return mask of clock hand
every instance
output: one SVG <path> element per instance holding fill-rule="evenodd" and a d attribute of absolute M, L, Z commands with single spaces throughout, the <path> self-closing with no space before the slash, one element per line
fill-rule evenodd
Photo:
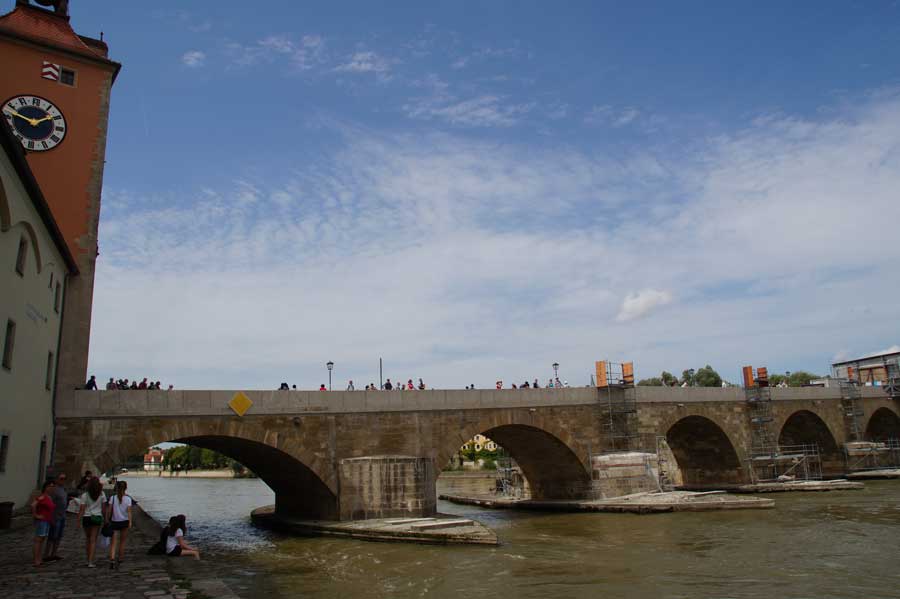
<path fill-rule="evenodd" d="M 41 122 L 36 119 L 33 119 L 20 114 L 16 110 L 12 109 L 8 109 L 10 113 L 28 122 L 32 127 L 37 126 L 38 123 Z"/>
<path fill-rule="evenodd" d="M 36 125 L 48 120 L 52 120 L 54 118 L 53 116 L 48 114 L 48 115 L 40 119 L 37 119 L 33 120 L 32 126 L 36 126 Z"/>

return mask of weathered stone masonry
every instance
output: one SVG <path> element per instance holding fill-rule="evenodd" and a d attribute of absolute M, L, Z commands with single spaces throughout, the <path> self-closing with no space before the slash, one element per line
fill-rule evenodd
<path fill-rule="evenodd" d="M 180 441 L 217 450 L 246 464 L 274 489 L 279 512 L 311 518 L 342 519 L 405 514 L 418 515 L 435 512 L 434 478 L 466 440 L 481 432 L 501 444 L 519 463 L 536 499 L 568 499 L 592 496 L 590 456 L 606 449 L 604 395 L 591 388 L 572 389 L 395 392 L 311 392 L 264 391 L 246 392 L 254 404 L 242 418 L 227 407 L 235 391 L 154 391 L 70 392 L 61 398 L 58 414 L 56 465 L 73 475 L 88 467 L 105 470 L 159 442 Z M 745 463 L 749 441 L 748 420 L 741 389 L 637 388 L 639 432 L 666 437 L 687 486 L 705 487 L 748 482 Z M 846 441 L 839 395 L 832 389 L 773 389 L 773 424 L 785 443 L 817 442 L 835 451 Z M 864 389 L 864 426 L 874 434 L 900 433 L 899 406 L 876 388 Z M 840 473 L 839 456 L 828 463 L 829 474 Z"/>

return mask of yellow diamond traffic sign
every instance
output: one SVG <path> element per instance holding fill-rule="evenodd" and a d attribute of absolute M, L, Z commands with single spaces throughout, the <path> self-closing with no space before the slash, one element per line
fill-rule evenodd
<path fill-rule="evenodd" d="M 254 403 L 242 392 L 237 392 L 227 405 L 238 415 L 242 417 L 250 408 Z"/>

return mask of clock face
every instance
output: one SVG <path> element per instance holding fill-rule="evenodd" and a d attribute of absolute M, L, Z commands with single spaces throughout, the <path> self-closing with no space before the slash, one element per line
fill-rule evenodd
<path fill-rule="evenodd" d="M 52 149 L 61 143 L 66 135 L 67 129 L 65 118 L 59 109 L 46 99 L 36 96 L 22 95 L 13 97 L 4 102 L 2 111 L 13 130 L 14 135 L 19 139 L 25 149 L 32 151 L 44 151 Z"/>

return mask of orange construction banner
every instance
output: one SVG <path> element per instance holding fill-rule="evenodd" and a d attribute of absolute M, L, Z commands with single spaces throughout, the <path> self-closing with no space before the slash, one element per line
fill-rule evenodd
<path fill-rule="evenodd" d="M 753 370 L 752 366 L 744 366 L 742 369 L 744 388 L 750 388 L 755 386 L 755 383 L 753 375 Z"/>
<path fill-rule="evenodd" d="M 608 385 L 607 368 L 606 361 L 595 361 L 596 373 L 596 387 L 607 387 Z"/>

